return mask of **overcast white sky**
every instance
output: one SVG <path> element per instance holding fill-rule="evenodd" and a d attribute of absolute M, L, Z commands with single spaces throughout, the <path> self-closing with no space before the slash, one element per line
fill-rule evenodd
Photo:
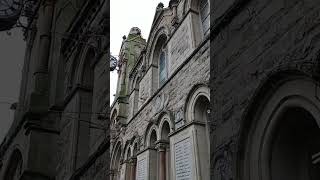
<path fill-rule="evenodd" d="M 162 2 L 166 8 L 169 4 L 169 0 L 111 0 L 110 3 L 111 10 L 110 13 L 110 48 L 111 54 L 117 57 L 118 53 L 119 53 L 122 41 L 122 37 L 125 35 L 127 36 L 129 32 L 132 27 L 137 27 L 141 29 L 143 38 L 147 39 L 150 31 L 151 26 L 154 16 L 157 5 Z M 110 103 L 112 103 L 114 99 L 114 95 L 116 91 L 117 79 L 118 76 L 116 71 L 112 71 L 110 75 Z"/>
<path fill-rule="evenodd" d="M 0 90 L 0 143 L 1 143 L 11 124 L 13 120 L 14 111 L 10 110 L 11 104 L 18 101 L 18 97 L 20 84 L 21 74 L 23 64 L 25 45 L 22 34 L 21 29 L 14 29 L 9 32 L 13 33 L 9 36 L 6 32 L 0 32 L 0 85 L 1 83 Z"/>

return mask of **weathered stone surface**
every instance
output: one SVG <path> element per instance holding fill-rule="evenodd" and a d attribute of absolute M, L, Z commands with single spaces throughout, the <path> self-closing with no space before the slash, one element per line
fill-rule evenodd
<path fill-rule="evenodd" d="M 253 0 L 249 1 L 214 1 L 214 8 L 212 16 L 213 29 L 213 33 L 211 44 L 211 76 L 210 85 L 212 89 L 212 108 L 213 114 L 211 122 L 211 143 L 211 167 L 211 179 L 238 179 L 240 174 L 239 159 L 242 146 L 240 142 L 240 134 L 242 133 L 245 119 L 250 104 L 254 102 L 254 98 L 256 94 L 265 89 L 260 89 L 269 78 L 274 74 L 286 71 L 299 72 L 304 73 L 308 76 L 314 76 L 317 71 L 317 63 L 320 42 L 317 37 L 320 31 L 320 27 L 318 24 L 320 3 L 316 1 L 256 1 Z"/>

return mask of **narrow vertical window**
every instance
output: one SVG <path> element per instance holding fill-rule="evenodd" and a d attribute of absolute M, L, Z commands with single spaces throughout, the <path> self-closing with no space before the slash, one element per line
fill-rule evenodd
<path fill-rule="evenodd" d="M 208 0 L 200 0 L 200 4 L 199 8 L 200 12 L 200 16 L 202 25 L 203 33 L 205 36 L 209 33 L 210 25 L 210 18 L 209 5 Z"/>
<path fill-rule="evenodd" d="M 159 86 L 162 86 L 166 80 L 167 76 L 166 67 L 166 62 L 165 53 L 162 51 L 160 55 L 159 68 Z"/>

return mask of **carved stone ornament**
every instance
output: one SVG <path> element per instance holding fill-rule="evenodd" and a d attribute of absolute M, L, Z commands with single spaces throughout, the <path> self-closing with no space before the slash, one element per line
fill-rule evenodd
<path fill-rule="evenodd" d="M 181 108 L 177 110 L 174 115 L 175 117 L 174 116 L 175 128 L 177 129 L 183 126 L 184 124 L 185 126 L 184 112 L 183 108 Z"/>
<path fill-rule="evenodd" d="M 154 114 L 157 114 L 161 112 L 168 104 L 169 100 L 169 96 L 164 94 L 159 94 L 156 99 L 155 106 L 155 110 Z"/>

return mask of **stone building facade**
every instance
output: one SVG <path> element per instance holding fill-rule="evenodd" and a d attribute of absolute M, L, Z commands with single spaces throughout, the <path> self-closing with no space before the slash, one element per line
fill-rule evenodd
<path fill-rule="evenodd" d="M 25 35 L 27 44 L 22 75 L 22 81 L 19 101 L 16 109 L 14 121 L 5 139 L 0 146 L 0 179 L 7 180 L 65 180 L 78 179 L 93 180 L 108 179 L 110 173 L 109 168 L 109 151 L 110 141 L 108 128 L 109 110 L 109 6 L 109 0 L 40 0 L 34 1 L 28 12 L 33 15 L 29 17 Z"/>
<path fill-rule="evenodd" d="M 97 180 L 103 179 L 122 180 L 178 180 L 182 179 L 201 180 L 249 180 L 312 180 L 320 178 L 320 133 L 319 129 L 320 111 L 319 59 L 320 49 L 320 2 L 315 0 L 231 0 L 227 1 L 183 0 L 171 0 L 168 8 L 160 4 L 156 10 L 148 40 L 143 39 L 139 28 L 132 28 L 128 36 L 124 37 L 120 53 L 118 89 L 115 100 L 109 110 L 108 80 L 109 73 L 108 60 L 108 17 L 109 2 L 101 0 L 61 0 L 55 1 L 44 0 L 35 2 L 33 10 L 37 16 L 30 19 L 30 25 L 26 34 L 28 47 L 26 52 L 20 96 L 13 125 L 0 147 L 0 179 L 9 180 L 65 180 L 74 179 Z M 212 26 L 209 32 L 209 18 Z M 212 13 L 209 17 L 209 5 Z"/>
<path fill-rule="evenodd" d="M 320 2 L 315 0 L 240 0 L 220 1 L 212 1 L 211 55 L 211 105 L 212 114 L 210 123 L 211 159 L 211 179 L 220 180 L 230 179 L 245 180 L 278 180 L 282 179 L 303 180 L 319 179 L 320 166 L 319 161 L 320 144 L 319 89 L 320 15 Z"/>
<path fill-rule="evenodd" d="M 209 88 L 210 66 L 209 18 L 209 0 L 171 0 L 166 8 L 161 2 L 157 7 L 148 40 L 143 39 L 139 28 L 135 27 L 131 29 L 129 35 L 123 38 L 123 42 L 119 54 L 119 78 L 115 100 L 112 105 L 110 114 L 111 120 L 111 162 L 110 167 L 112 175 L 111 180 L 178 180 L 182 179 L 203 180 L 209 179 L 209 134 L 207 122 L 209 113 L 210 92 Z"/>

